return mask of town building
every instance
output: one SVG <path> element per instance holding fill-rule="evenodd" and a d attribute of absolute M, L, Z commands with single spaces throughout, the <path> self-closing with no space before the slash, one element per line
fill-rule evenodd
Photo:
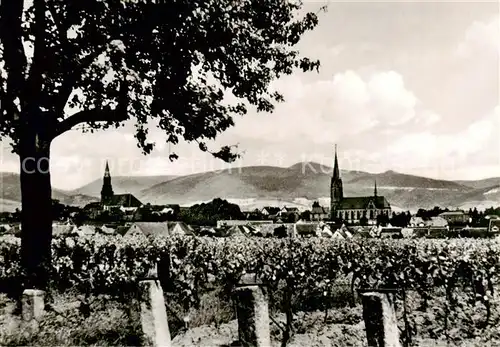
<path fill-rule="evenodd" d="M 488 232 L 492 234 L 500 234 L 500 220 L 496 219 L 490 219 L 488 228 Z"/>
<path fill-rule="evenodd" d="M 143 205 L 135 196 L 129 193 L 123 194 L 114 194 L 111 181 L 111 177 L 108 163 L 106 160 L 106 165 L 103 180 L 103 185 L 101 191 L 101 201 L 100 203 L 103 210 L 110 210 L 115 208 L 119 209 L 123 212 L 133 214 L 137 209 Z"/>
<path fill-rule="evenodd" d="M 424 221 L 422 217 L 414 216 L 412 216 L 409 222 L 409 226 L 412 227 L 425 227 L 426 225 L 426 221 Z"/>
<path fill-rule="evenodd" d="M 387 226 L 389 227 L 379 227 L 378 230 L 378 236 L 381 238 L 389 238 L 396 239 L 403 238 L 402 229 L 403 228 L 397 227 Z"/>
<path fill-rule="evenodd" d="M 319 223 L 299 222 L 298 222 L 294 224 L 293 235 L 293 237 L 300 238 L 320 237 L 322 231 L 320 227 Z"/>
<path fill-rule="evenodd" d="M 469 215 L 463 211 L 450 211 L 448 212 L 444 212 L 439 215 L 439 217 L 443 218 L 450 224 L 464 224 L 470 222 Z"/>
<path fill-rule="evenodd" d="M 328 219 L 329 215 L 327 208 L 325 208 L 319 204 L 320 203 L 314 202 L 312 207 L 310 215 L 310 219 L 313 221 L 322 221 Z"/>
<path fill-rule="evenodd" d="M 300 215 L 299 209 L 296 207 L 290 207 L 284 206 L 277 214 L 277 215 L 281 220 L 292 221 L 294 222 L 298 220 Z"/>
<path fill-rule="evenodd" d="M 266 206 L 262 208 L 261 213 L 265 218 L 271 219 L 277 216 L 280 211 L 280 208 L 278 207 Z"/>
<path fill-rule="evenodd" d="M 218 219 L 216 228 L 229 227 L 230 227 L 238 225 L 254 225 L 269 224 L 273 224 L 273 220 L 264 220 L 260 221 L 254 220 L 219 220 Z"/>
<path fill-rule="evenodd" d="M 335 145 L 334 171 L 331 179 L 330 194 L 331 201 L 330 212 L 331 212 L 330 217 L 333 220 L 340 219 L 349 223 L 360 223 L 364 218 L 369 225 L 375 225 L 377 221 L 377 216 L 382 215 L 389 217 L 391 213 L 391 207 L 385 196 L 378 196 L 376 182 L 375 183 L 373 196 L 355 197 L 344 197 L 342 180 L 340 176 L 340 172 L 337 155 L 337 149 Z"/>

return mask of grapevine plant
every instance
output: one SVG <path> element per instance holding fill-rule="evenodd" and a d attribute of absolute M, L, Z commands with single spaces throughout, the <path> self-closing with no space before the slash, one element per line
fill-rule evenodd
<path fill-rule="evenodd" d="M 165 291 L 173 292 L 186 309 L 199 306 L 201 294 L 212 286 L 221 286 L 229 294 L 234 286 L 244 274 L 254 273 L 271 294 L 283 283 L 290 288 L 296 298 L 311 296 L 323 297 L 326 303 L 333 292 L 334 285 L 339 278 L 350 278 L 352 290 L 356 288 L 396 288 L 417 293 L 424 309 L 432 297 L 437 295 L 444 298 L 447 308 L 482 305 L 486 312 L 483 323 L 487 324 L 491 317 L 491 306 L 500 270 L 500 244 L 490 240 L 455 239 L 447 240 L 382 240 L 354 239 L 346 241 L 320 238 L 299 239 L 221 238 L 177 236 L 152 239 L 129 237 L 96 235 L 89 237 L 57 237 L 52 242 L 52 288 L 59 291 L 70 289 L 86 293 L 119 296 L 134 289 L 138 280 L 147 277 L 150 270 L 159 264 L 158 272 Z M 0 237 L 0 289 L 4 290 L 22 278 L 19 255 L 20 241 L 12 236 Z M 443 313 L 446 325 L 450 310 Z"/>

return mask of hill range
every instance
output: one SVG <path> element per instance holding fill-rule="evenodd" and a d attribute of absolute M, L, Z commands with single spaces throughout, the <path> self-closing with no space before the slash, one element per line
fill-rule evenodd
<path fill-rule="evenodd" d="M 329 206 L 329 195 L 330 179 L 333 168 L 315 163 L 299 163 L 287 168 L 268 166 L 253 166 L 201 173 L 183 176 L 112 176 L 113 189 L 115 193 L 132 193 L 144 203 L 159 204 L 178 204 L 186 206 L 220 197 L 240 205 L 244 211 L 269 205 L 294 206 L 301 208 L 309 208 L 314 200 L 319 200 L 323 206 Z M 359 171 L 341 171 L 345 196 L 361 196 L 373 194 L 374 181 L 377 182 L 378 194 L 386 197 L 395 211 L 404 210 L 414 211 L 420 208 L 431 208 L 436 206 L 468 209 L 475 206 L 479 209 L 500 205 L 500 177 L 474 181 L 448 181 L 404 174 L 392 171 L 377 174 Z M 93 201 L 98 201 L 102 184 L 101 178 L 71 192 L 53 188 L 53 198 L 66 204 L 82 206 Z M 20 205 L 19 175 L 12 173 L 0 173 L 0 194 L 3 210 L 12 210 Z"/>

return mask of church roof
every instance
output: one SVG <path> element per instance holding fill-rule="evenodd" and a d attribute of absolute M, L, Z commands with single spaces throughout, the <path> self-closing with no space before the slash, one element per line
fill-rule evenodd
<path fill-rule="evenodd" d="M 341 200 L 338 208 L 339 210 L 348 209 L 367 209 L 370 203 L 373 202 L 373 203 L 377 209 L 386 209 L 390 208 L 390 204 L 384 196 L 369 196 L 367 197 L 345 197 Z"/>
<path fill-rule="evenodd" d="M 111 197 L 110 200 L 106 205 L 111 206 L 134 207 L 139 207 L 143 204 L 133 195 L 128 193 L 126 194 L 116 194 Z"/>

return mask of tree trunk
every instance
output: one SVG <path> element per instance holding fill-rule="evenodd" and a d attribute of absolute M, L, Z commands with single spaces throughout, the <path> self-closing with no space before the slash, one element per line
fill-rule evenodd
<path fill-rule="evenodd" d="M 38 289 L 46 289 L 48 283 L 51 260 L 52 220 L 52 208 L 51 185 L 49 168 L 50 140 L 46 140 L 43 135 L 35 130 L 23 134 L 20 142 L 21 188 L 22 205 L 21 218 L 21 264 L 27 276 L 23 288 Z"/>

